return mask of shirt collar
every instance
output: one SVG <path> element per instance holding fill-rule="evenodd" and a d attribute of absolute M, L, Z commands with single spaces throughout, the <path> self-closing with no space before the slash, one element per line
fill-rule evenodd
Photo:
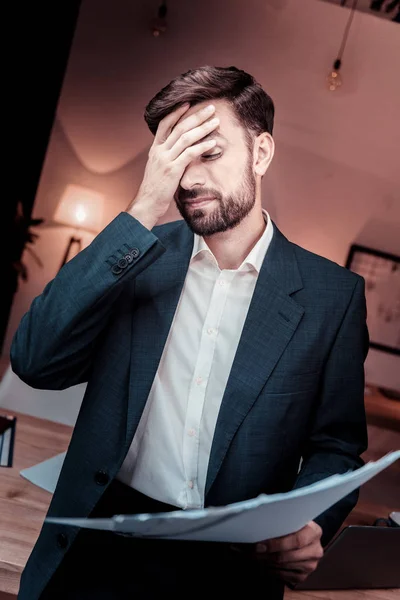
<path fill-rule="evenodd" d="M 257 273 L 259 273 L 267 251 L 273 236 L 273 225 L 270 217 L 268 213 L 264 208 L 262 210 L 266 224 L 266 227 L 261 237 L 244 260 L 238 269 L 239 270 L 245 270 L 245 266 L 249 266 L 256 270 Z M 191 258 L 191 262 L 197 255 L 207 256 L 213 259 L 217 263 L 216 259 L 204 240 L 204 238 L 194 233 L 194 243 Z"/>

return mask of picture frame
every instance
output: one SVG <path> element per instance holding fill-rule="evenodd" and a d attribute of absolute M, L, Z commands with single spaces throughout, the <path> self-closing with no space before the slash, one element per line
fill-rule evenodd
<path fill-rule="evenodd" d="M 365 289 L 367 308 L 367 323 L 370 339 L 370 347 L 385 352 L 396 355 L 400 355 L 400 256 L 356 244 L 350 247 L 345 267 L 365 278 Z"/>
<path fill-rule="evenodd" d="M 400 7 L 398 1 L 394 0 L 358 0 L 355 6 L 355 10 L 365 14 L 368 14 L 374 17 L 379 18 L 393 22 L 398 23 L 400 22 Z M 350 9 L 354 6 L 354 0 L 322 0 L 325 2 Z"/>

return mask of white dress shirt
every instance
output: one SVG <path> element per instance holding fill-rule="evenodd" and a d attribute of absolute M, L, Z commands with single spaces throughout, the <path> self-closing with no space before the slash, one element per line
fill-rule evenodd
<path fill-rule="evenodd" d="M 203 508 L 206 478 L 212 442 L 219 410 L 261 266 L 273 236 L 273 225 L 267 212 L 263 210 L 266 226 L 262 236 L 238 269 L 220 269 L 214 256 L 202 237 L 195 235 L 193 249 L 185 281 L 154 381 L 132 443 L 117 478 L 137 490 L 159 501 L 182 508 Z"/>

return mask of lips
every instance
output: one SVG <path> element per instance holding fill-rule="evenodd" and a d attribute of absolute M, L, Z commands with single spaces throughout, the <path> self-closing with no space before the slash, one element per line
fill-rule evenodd
<path fill-rule="evenodd" d="M 205 204 L 215 199 L 212 197 L 200 197 L 202 198 L 197 198 L 194 200 L 189 201 L 186 203 L 193 206 L 197 206 Z"/>

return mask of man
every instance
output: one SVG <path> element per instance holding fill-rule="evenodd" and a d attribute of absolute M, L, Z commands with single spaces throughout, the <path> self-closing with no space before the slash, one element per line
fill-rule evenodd
<path fill-rule="evenodd" d="M 114 514 L 180 510 L 226 504 L 307 485 L 328 476 L 360 467 L 367 442 L 364 408 L 364 361 L 369 347 L 363 278 L 288 241 L 262 207 L 261 181 L 274 157 L 273 102 L 252 76 L 236 68 L 206 67 L 186 72 L 161 90 L 146 107 L 145 119 L 154 137 L 142 183 L 133 202 L 97 236 L 91 245 L 66 264 L 24 315 L 10 349 L 13 370 L 30 386 L 59 390 L 85 381 L 89 382 L 48 515 L 54 516 L 110 516 Z M 283 598 L 284 583 L 293 586 L 315 569 L 326 545 L 358 500 L 356 491 L 293 534 L 255 545 L 161 540 L 138 540 L 110 533 L 45 524 L 23 574 L 19 597 L 23 600 L 41 598 L 154 598 L 169 591 L 177 597 L 221 593 L 234 597 L 257 592 L 272 600 Z M 174 198 L 183 220 L 156 226 Z"/>

